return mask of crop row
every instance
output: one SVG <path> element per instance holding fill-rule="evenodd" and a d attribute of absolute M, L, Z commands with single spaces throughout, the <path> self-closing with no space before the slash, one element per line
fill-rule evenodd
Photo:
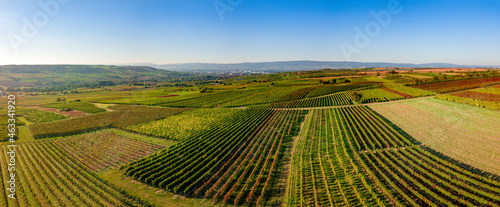
<path fill-rule="evenodd" d="M 141 181 L 174 191 L 175 193 L 185 191 L 187 186 L 196 181 L 201 176 L 209 176 L 201 174 L 212 171 L 210 168 L 216 167 L 232 153 L 236 150 L 236 149 L 248 136 L 271 112 L 270 110 L 244 110 L 221 123 L 215 124 L 210 129 L 185 140 L 167 149 L 156 154 L 137 161 L 128 166 L 126 173 Z"/>
<path fill-rule="evenodd" d="M 9 125 L 7 124 L 12 124 L 12 122 L 9 123 L 9 119 L 13 119 L 11 117 L 5 114 L 1 114 L 3 115 L 0 115 L 0 142 L 3 142 L 9 140 L 10 137 L 9 136 L 10 133 L 7 126 Z M 15 121 L 15 129 L 16 129 L 14 133 L 16 140 L 17 138 L 19 131 L 19 126 L 22 126 L 26 124 L 22 121 L 22 120 L 15 116 L 13 116 Z"/>
<path fill-rule="evenodd" d="M 487 108 L 495 110 L 500 110 L 500 102 L 486 101 L 476 97 L 474 98 L 462 97 L 454 95 L 445 94 L 442 94 L 435 97 L 437 98 L 450 101 L 467 104 L 474 106 Z"/>
<path fill-rule="evenodd" d="M 313 98 L 309 98 L 292 101 L 284 102 L 277 102 L 270 105 L 270 107 L 275 108 L 299 108 L 318 107 L 337 106 L 348 105 L 352 104 L 351 92 L 347 91 L 346 92 L 342 92 L 331 95 Z"/>
<path fill-rule="evenodd" d="M 378 88 L 376 89 L 363 90 L 359 92 L 362 96 L 360 102 L 361 103 L 384 102 L 388 101 L 404 99 L 405 97 L 402 96 L 397 94 L 383 89 Z"/>
<path fill-rule="evenodd" d="M 38 124 L 34 124 L 29 126 L 31 132 L 35 138 L 42 138 L 60 136 L 65 136 L 77 134 L 83 132 L 88 132 L 111 127 L 124 128 L 138 124 L 152 121 L 164 118 L 181 113 L 189 109 L 169 108 L 151 107 L 128 105 L 118 105 L 113 108 L 117 111 L 101 113 L 95 115 L 69 119 L 56 122 Z"/>
<path fill-rule="evenodd" d="M 293 152 L 292 157 L 292 162 L 290 171 L 285 199 L 287 206 L 384 206 L 383 197 L 363 174 L 360 169 L 350 155 L 354 151 L 345 145 L 345 139 L 339 131 L 340 129 L 332 109 L 324 110 L 312 110 L 306 119 L 305 125 L 298 139 L 296 147 Z"/>
<path fill-rule="evenodd" d="M 440 93 L 444 93 L 457 91 L 469 89 L 476 88 L 484 86 L 497 84 L 500 83 L 500 76 L 495 76 L 497 77 L 477 78 L 473 79 L 457 80 L 442 82 L 426 84 L 410 86 L 412 87 L 435 92 Z"/>
<path fill-rule="evenodd" d="M 373 86 L 373 84 L 351 84 L 347 85 L 339 85 L 341 86 L 335 85 L 328 85 L 321 87 L 315 89 L 306 94 L 305 98 L 309 98 L 321 96 L 346 91 L 363 88 L 371 86 Z"/>
<path fill-rule="evenodd" d="M 151 154 L 161 149 L 162 146 L 147 143 L 123 137 L 115 134 L 109 131 L 104 131 L 102 132 L 96 132 L 73 136 L 62 139 L 53 140 L 54 145 L 58 147 L 62 151 L 90 169 L 96 171 L 114 167 L 133 161 Z"/>
<path fill-rule="evenodd" d="M 314 110 L 309 114 L 295 150 L 293 156 L 286 197 L 286 201 L 289 206 L 393 206 L 498 206 L 500 202 L 500 183 L 496 181 L 461 168 L 441 157 L 417 145 L 413 145 L 410 137 L 404 136 L 367 108 L 358 106 L 323 110 Z"/>
<path fill-rule="evenodd" d="M 262 92 L 259 90 L 231 90 L 233 91 L 213 92 L 198 96 L 194 98 L 171 102 L 159 104 L 160 106 L 175 107 L 189 107 L 193 108 L 210 107 L 215 107 L 234 100 L 243 98 L 251 95 L 254 93 Z"/>
<path fill-rule="evenodd" d="M 302 88 L 294 91 L 287 95 L 279 99 L 280 102 L 285 101 L 290 101 L 297 100 L 305 98 L 306 95 L 310 92 L 318 88 L 320 88 L 323 86 L 314 86 L 312 87 Z"/>
<path fill-rule="evenodd" d="M 414 98 L 417 97 L 429 96 L 434 94 L 435 93 L 431 92 L 416 88 L 404 86 L 400 84 L 392 83 L 383 83 L 383 88 L 391 89 L 405 94 Z M 400 95 L 405 96 L 405 95 L 400 94 Z"/>
<path fill-rule="evenodd" d="M 238 110 L 221 108 L 202 108 L 200 109 L 194 109 L 175 116 L 171 116 L 163 119 L 141 124 L 128 127 L 127 130 L 133 131 L 139 133 L 158 137 L 162 137 L 177 140 L 182 140 L 193 135 L 199 131 L 208 130 L 210 127 L 210 123 L 218 123 L 238 112 Z"/>
<path fill-rule="evenodd" d="M 495 102 L 500 103 L 500 96 L 499 94 L 485 93 L 473 91 L 460 91 L 462 92 L 458 92 L 450 94 L 451 95 L 456 96 L 473 99 L 476 99 L 484 101 Z"/>
<path fill-rule="evenodd" d="M 274 86 L 274 87 L 268 90 L 262 91 L 264 92 L 255 93 L 249 96 L 239 99 L 234 100 L 228 103 L 223 105 L 223 107 L 236 107 L 253 105 L 264 104 L 270 104 L 274 102 L 278 101 L 283 97 L 291 93 L 292 91 L 297 90 L 297 87 L 278 87 Z"/>
<path fill-rule="evenodd" d="M 16 199 L 2 199 L 3 206 L 148 206 L 132 196 L 127 195 L 124 191 L 113 186 L 102 179 L 82 165 L 76 160 L 66 154 L 51 141 L 38 141 L 28 143 L 18 144 L 16 148 L 17 155 L 16 176 Z M 8 150 L 6 146 L 1 146 L 1 162 L 2 174 L 8 173 L 6 170 L 5 159 Z"/>
<path fill-rule="evenodd" d="M 42 105 L 44 107 L 60 109 L 64 109 L 68 108 L 71 109 L 85 112 L 90 113 L 97 113 L 104 112 L 107 110 L 97 107 L 96 105 L 86 102 L 61 102 L 57 103 L 54 103 Z"/>
<path fill-rule="evenodd" d="M 126 170 L 127 175 L 132 176 L 141 181 L 182 194 L 208 197 L 213 198 L 215 202 L 221 201 L 225 203 L 231 202 L 235 204 L 246 203 L 261 204 L 268 199 L 267 195 L 272 191 L 275 174 L 281 166 L 280 162 L 286 145 L 290 140 L 291 134 L 299 121 L 301 111 L 256 109 L 247 109 L 220 124 L 205 132 L 181 142 L 166 150 L 149 157 L 130 164 Z"/>
<path fill-rule="evenodd" d="M 44 123 L 56 121 L 69 118 L 69 117 L 64 115 L 45 111 L 36 109 L 26 108 L 17 108 L 17 113 L 21 115 L 28 121 L 34 123 Z"/>

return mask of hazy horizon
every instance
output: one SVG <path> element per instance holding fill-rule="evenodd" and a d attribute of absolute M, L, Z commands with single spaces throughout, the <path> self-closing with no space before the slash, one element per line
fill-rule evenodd
<path fill-rule="evenodd" d="M 430 63 L 446 63 L 462 65 L 472 65 L 499 66 L 500 60 L 496 57 L 500 52 L 500 42 L 497 36 L 500 28 L 496 27 L 500 20 L 500 0 L 482 1 L 430 1 L 393 0 L 379 1 L 243 1 L 212 0 L 208 1 L 134 1 L 58 0 L 36 1 L 16 1 L 0 0 L 0 65 L 19 64 L 111 64 L 122 65 L 142 63 L 152 64 L 209 63 L 221 64 L 251 62 L 297 61 L 302 60 L 407 63 L 415 64 Z"/>

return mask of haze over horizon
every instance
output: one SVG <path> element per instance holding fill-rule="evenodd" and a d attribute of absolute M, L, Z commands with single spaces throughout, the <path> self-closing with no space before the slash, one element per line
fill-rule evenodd
<path fill-rule="evenodd" d="M 306 60 L 407 63 L 417 64 L 426 63 L 447 63 L 465 65 L 500 65 L 500 40 L 497 36 L 500 32 L 500 0 L 479 1 L 456 0 L 424 1 L 398 0 L 370 1 L 328 1 L 324 0 L 310 1 L 269 1 L 257 0 L 253 1 L 201 0 L 186 1 L 176 0 L 166 1 L 110 0 L 106 1 L 88 0 L 60 0 L 24 1 L 0 0 L 0 65 L 15 64 L 124 64 L 147 63 L 157 64 L 190 63 L 232 63 Z"/>

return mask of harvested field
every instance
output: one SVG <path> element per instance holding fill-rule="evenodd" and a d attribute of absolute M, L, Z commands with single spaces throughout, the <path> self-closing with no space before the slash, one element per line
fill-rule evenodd
<path fill-rule="evenodd" d="M 500 171 L 500 132 L 498 125 L 500 118 L 500 113 L 495 111 L 437 99 L 418 99 L 420 100 L 384 104 L 369 106 L 375 111 L 383 116 L 423 144 L 428 146 L 433 149 L 473 167 L 478 168 L 499 175 Z"/>

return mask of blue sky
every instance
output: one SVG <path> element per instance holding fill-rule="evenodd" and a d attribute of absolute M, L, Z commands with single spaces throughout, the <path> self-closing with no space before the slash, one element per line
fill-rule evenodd
<path fill-rule="evenodd" d="M 314 0 L 310 1 L 278 0 L 75 0 L 0 0 L 0 64 L 98 64 L 151 63 L 162 64 L 195 62 L 224 63 L 301 60 L 344 61 L 367 61 L 418 63 L 443 62 L 465 64 L 500 65 L 500 0 L 473 1 L 469 0 L 365 0 Z M 378 22 L 371 12 L 390 14 L 390 21 Z M 45 9 L 40 3 L 48 2 L 49 9 Z M 362 34 L 357 33 L 356 27 Z"/>

